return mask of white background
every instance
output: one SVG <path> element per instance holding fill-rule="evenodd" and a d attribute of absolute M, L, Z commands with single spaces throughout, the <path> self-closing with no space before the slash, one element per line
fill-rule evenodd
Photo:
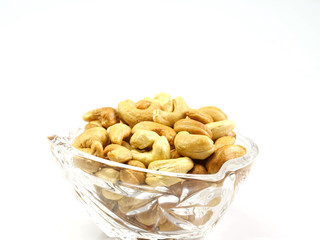
<path fill-rule="evenodd" d="M 1 108 L 0 139 L 1 150 L 0 197 L 1 239 L 92 240 L 105 240 L 104 234 L 95 226 L 81 206 L 74 198 L 50 152 L 46 137 L 51 134 L 66 133 L 82 124 L 82 114 L 90 109 L 105 106 L 115 106 L 119 101 L 129 98 L 135 100 L 161 92 L 167 92 L 173 96 L 182 96 L 192 108 L 214 104 L 224 110 L 237 124 L 236 130 L 252 138 L 259 146 L 260 152 L 251 173 L 225 215 L 207 239 L 236 240 L 314 239 L 320 239 L 319 218 L 320 119 L 319 115 L 320 67 L 320 0 L 315 0 L 221 1 L 189 0 L 135 1 L 38 0 L 20 1 L 0 0 L 0 100 Z"/>

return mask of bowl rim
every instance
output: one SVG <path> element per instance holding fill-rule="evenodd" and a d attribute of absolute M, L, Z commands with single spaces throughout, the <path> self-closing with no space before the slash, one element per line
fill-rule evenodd
<path fill-rule="evenodd" d="M 232 159 L 225 162 L 217 173 L 213 174 L 199 174 L 179 173 L 160 171 L 151 170 L 133 166 L 123 163 L 116 162 L 106 159 L 95 156 L 84 152 L 72 146 L 74 140 L 85 127 L 81 127 L 71 132 L 65 136 L 52 135 L 47 138 L 54 147 L 58 146 L 69 152 L 76 156 L 84 158 L 105 164 L 109 166 L 116 167 L 124 168 L 134 170 L 151 174 L 174 177 L 186 179 L 192 179 L 206 181 L 210 181 L 214 182 L 222 180 L 228 172 L 235 172 L 239 170 L 244 168 L 254 162 L 255 159 L 259 152 L 257 144 L 251 139 L 243 135 L 238 132 L 235 132 L 237 137 L 236 139 L 236 143 L 240 141 L 246 145 L 247 152 L 244 156 L 237 158 Z"/>

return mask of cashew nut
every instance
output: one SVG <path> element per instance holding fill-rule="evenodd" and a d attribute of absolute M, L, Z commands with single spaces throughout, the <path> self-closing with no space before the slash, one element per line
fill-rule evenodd
<path fill-rule="evenodd" d="M 162 111 L 164 110 L 156 109 L 153 113 L 153 121 L 172 127 L 176 121 L 177 121 L 186 117 L 186 112 L 190 109 L 188 105 L 186 104 L 185 100 L 181 97 L 176 97 L 173 101 L 174 108 L 172 112 Z"/>
<path fill-rule="evenodd" d="M 137 221 L 145 225 L 150 226 L 156 224 L 157 222 L 160 224 L 164 223 L 166 220 L 161 211 L 161 210 L 157 204 L 156 204 L 152 206 L 152 208 L 146 211 L 136 214 L 135 217 Z"/>
<path fill-rule="evenodd" d="M 130 150 L 132 150 L 133 149 L 131 145 L 129 145 L 131 144 L 125 141 L 122 141 L 122 144 L 121 145 L 126 148 Z"/>
<path fill-rule="evenodd" d="M 86 130 L 81 134 L 77 136 L 73 143 L 73 147 L 74 147 L 80 150 L 99 157 L 103 157 L 103 149 L 107 142 L 108 138 L 106 129 L 102 127 L 93 127 L 95 128 L 90 128 Z"/>
<path fill-rule="evenodd" d="M 104 157 L 107 156 L 107 158 L 113 161 L 123 163 L 128 161 L 132 159 L 132 155 L 130 150 L 123 146 L 116 144 L 111 144 L 105 147 L 103 154 Z"/>
<path fill-rule="evenodd" d="M 96 176 L 109 182 L 116 183 L 117 183 L 120 178 L 120 172 L 112 168 L 102 168 L 101 170 L 95 173 Z M 123 196 L 117 193 L 115 193 L 106 189 L 101 189 L 101 194 L 102 194 L 104 198 L 111 200 L 118 200 L 122 198 Z"/>
<path fill-rule="evenodd" d="M 219 121 L 206 124 L 207 127 L 211 130 L 212 134 L 212 139 L 215 140 L 223 136 L 225 136 L 229 134 L 235 128 L 235 124 L 233 121 L 229 120 L 221 120 L 223 121 Z"/>
<path fill-rule="evenodd" d="M 84 171 L 90 174 L 92 174 L 98 171 L 100 168 L 102 164 L 99 162 L 85 158 L 76 156 L 73 157 L 73 162 L 76 167 L 79 168 Z M 88 152 L 87 152 L 87 153 L 91 154 Z"/>
<path fill-rule="evenodd" d="M 225 146 L 220 148 L 210 157 L 206 163 L 206 167 L 208 171 L 209 174 L 217 173 L 223 164 L 228 160 L 240 157 L 246 154 L 246 149 L 243 147 L 239 145 L 227 145 Z"/>
<path fill-rule="evenodd" d="M 182 228 L 168 220 L 165 223 L 161 224 L 159 224 L 159 231 L 163 231 L 167 232 L 169 231 L 173 231 L 182 230 L 180 229 Z"/>
<path fill-rule="evenodd" d="M 121 213 L 126 214 L 147 204 L 152 200 L 150 199 L 140 199 L 133 197 L 127 197 L 125 196 L 119 200 L 118 203 L 118 209 L 119 209 Z"/>
<path fill-rule="evenodd" d="M 171 155 L 170 154 L 170 145 L 167 139 L 163 136 L 162 136 L 157 139 L 154 142 L 152 146 L 152 150 L 148 152 L 140 152 L 136 150 L 131 150 L 133 160 L 137 160 L 142 162 L 143 163 L 147 166 L 152 162 L 156 160 L 169 159 Z"/>
<path fill-rule="evenodd" d="M 139 130 L 146 130 L 153 131 L 155 132 L 161 136 L 165 136 L 170 144 L 171 145 L 175 144 L 174 143 L 174 140 L 176 133 L 172 128 L 162 124 L 151 121 L 144 121 L 137 124 L 132 128 L 132 132 L 133 134 Z"/>
<path fill-rule="evenodd" d="M 221 137 L 217 139 L 216 140 L 214 143 L 215 144 L 215 148 L 216 150 L 226 145 L 230 145 L 235 143 L 235 137 L 231 136 L 224 136 L 222 137 Z"/>
<path fill-rule="evenodd" d="M 182 132 L 177 133 L 174 142 L 175 147 L 179 154 L 183 156 L 202 160 L 208 157 L 214 152 L 215 148 L 213 141 L 207 136 L 203 135 L 191 134 L 185 131 L 180 131 Z"/>
<path fill-rule="evenodd" d="M 212 117 L 213 121 L 218 121 L 227 120 L 228 118 L 226 114 L 220 109 L 214 106 L 206 106 L 208 107 L 203 107 L 199 108 L 199 111 L 209 114 Z"/>
<path fill-rule="evenodd" d="M 148 108 L 151 104 L 151 101 L 146 100 L 142 99 L 144 100 L 139 100 L 139 101 L 135 103 L 136 108 L 139 109 L 144 109 Z"/>
<path fill-rule="evenodd" d="M 189 173 L 192 174 L 207 174 L 207 170 L 206 169 L 203 165 L 199 164 L 195 164 L 194 166 Z"/>
<path fill-rule="evenodd" d="M 205 112 L 199 110 L 193 109 L 191 109 L 186 113 L 187 117 L 188 117 L 192 119 L 200 122 L 204 124 L 206 124 L 212 122 L 213 122 L 213 118 L 210 115 Z"/>
<path fill-rule="evenodd" d="M 157 139 L 160 137 L 156 132 L 147 130 L 138 130 L 131 136 L 130 143 L 133 148 L 137 148 L 142 149 L 146 148 L 152 145 L 155 141 Z"/>
<path fill-rule="evenodd" d="M 86 123 L 85 130 L 86 130 L 90 128 L 97 127 L 102 127 L 102 123 L 101 125 L 100 121 L 90 121 L 87 125 Z"/>
<path fill-rule="evenodd" d="M 173 110 L 173 101 L 170 94 L 164 93 L 159 93 L 158 95 L 157 93 L 153 99 L 149 98 L 146 97 L 145 100 L 147 100 L 151 102 L 159 102 L 161 105 L 161 110 L 169 112 L 172 112 Z"/>
<path fill-rule="evenodd" d="M 102 125 L 103 127 L 107 128 L 112 125 L 119 122 L 120 121 L 116 110 L 114 108 L 110 107 L 103 107 L 105 108 L 100 108 L 92 110 L 88 112 L 83 115 L 83 120 L 89 122 L 98 120 Z"/>
<path fill-rule="evenodd" d="M 176 149 L 171 149 L 171 153 L 170 151 L 171 156 L 170 159 L 173 159 L 181 157 L 181 156 L 177 151 Z"/>
<path fill-rule="evenodd" d="M 205 135 L 209 137 L 210 138 L 212 138 L 212 133 L 210 129 L 204 124 L 198 121 L 191 119 L 179 119 L 174 125 L 174 130 L 177 132 L 186 131 L 192 134 L 196 134 Z"/>
<path fill-rule="evenodd" d="M 182 157 L 180 158 L 154 161 L 149 164 L 148 169 L 158 171 L 170 172 L 181 173 L 186 173 L 192 169 L 194 165 L 193 160 L 187 157 Z M 154 187 L 157 186 L 164 186 L 168 187 L 179 182 L 185 181 L 184 180 L 180 178 L 160 175 L 156 174 L 148 173 L 147 174 L 145 182 L 149 185 Z"/>
<path fill-rule="evenodd" d="M 113 192 L 105 189 L 101 189 L 101 193 L 103 196 L 104 197 L 107 199 L 112 200 L 119 200 L 123 198 L 123 195 L 116 193 Z"/>
<path fill-rule="evenodd" d="M 128 138 L 131 133 L 131 128 L 127 125 L 122 123 L 118 123 L 109 127 L 107 130 L 109 137 L 112 143 L 121 145 L 124 138 Z"/>
<path fill-rule="evenodd" d="M 119 171 L 116 170 L 112 168 L 110 168 L 106 167 L 108 168 L 103 168 L 94 174 L 98 177 L 105 180 L 110 182 L 115 183 L 120 179 L 120 175 Z"/>
<path fill-rule="evenodd" d="M 157 109 L 160 109 L 160 103 L 156 102 L 152 102 L 148 108 L 144 109 L 138 109 L 133 101 L 128 99 L 128 100 L 123 101 L 118 104 L 118 112 L 120 116 L 121 119 L 125 122 L 131 127 L 142 121 L 151 121 L 153 118 L 153 111 Z"/>
<path fill-rule="evenodd" d="M 144 172 L 124 168 L 120 170 L 120 180 L 123 182 L 135 185 L 138 185 L 144 183 L 146 175 Z M 142 162 L 134 160 L 132 160 L 128 162 L 128 165 L 142 168 L 146 168 L 144 164 Z"/>

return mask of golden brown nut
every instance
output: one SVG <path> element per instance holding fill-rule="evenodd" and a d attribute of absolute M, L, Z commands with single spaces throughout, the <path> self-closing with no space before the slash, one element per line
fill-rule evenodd
<path fill-rule="evenodd" d="M 202 111 L 194 109 L 190 109 L 186 114 L 189 118 L 200 122 L 204 124 L 206 124 L 212 122 L 213 122 L 213 118 L 208 114 Z"/>
<path fill-rule="evenodd" d="M 212 174 L 217 173 L 225 162 L 229 160 L 243 156 L 246 154 L 246 150 L 243 146 L 237 145 L 227 145 L 225 146 L 220 148 L 208 159 L 206 163 L 206 167 L 208 171 L 208 173 Z"/>
<path fill-rule="evenodd" d="M 169 231 L 176 231 L 181 229 L 178 225 L 174 224 L 168 220 L 167 221 L 161 224 L 159 224 L 159 230 L 162 231 L 168 232 Z"/>
<path fill-rule="evenodd" d="M 160 94 L 156 94 L 154 98 L 151 99 L 151 98 L 146 97 L 145 100 L 147 100 L 151 102 L 156 102 L 160 103 L 161 107 L 161 110 L 169 112 L 172 112 L 173 110 L 173 100 L 171 99 L 171 95 L 166 93 L 158 93 Z"/>
<path fill-rule="evenodd" d="M 76 167 L 79 168 L 84 171 L 90 174 L 97 172 L 102 165 L 100 162 L 94 161 L 86 158 L 75 156 L 73 158 L 73 162 Z"/>
<path fill-rule="evenodd" d="M 116 193 L 113 192 L 106 189 L 101 189 L 101 194 L 102 194 L 104 198 L 111 200 L 119 200 L 124 197 L 123 196 L 123 195 Z"/>
<path fill-rule="evenodd" d="M 213 121 L 218 121 L 227 120 L 228 118 L 226 114 L 220 109 L 214 106 L 205 106 L 207 107 L 202 107 L 199 109 L 200 111 L 208 114 L 212 117 Z"/>
<path fill-rule="evenodd" d="M 203 165 L 199 164 L 195 164 L 193 168 L 187 173 L 194 174 L 207 174 L 207 170 L 206 169 Z"/>
<path fill-rule="evenodd" d="M 83 120 L 89 122 L 98 120 L 102 125 L 103 127 L 107 128 L 112 125 L 117 123 L 121 121 L 120 120 L 116 110 L 114 108 L 110 107 L 103 107 L 105 108 L 100 108 L 92 110 L 88 112 L 83 115 Z"/>
<path fill-rule="evenodd" d="M 131 144 L 125 141 L 122 141 L 122 144 L 120 144 L 130 150 L 132 150 L 133 149 L 131 145 L 129 145 Z"/>
<path fill-rule="evenodd" d="M 186 104 L 185 100 L 181 97 L 176 97 L 173 101 L 173 106 L 174 104 L 173 111 L 171 112 L 165 111 L 158 109 L 153 112 L 153 121 L 156 122 L 160 123 L 167 126 L 172 127 L 176 121 L 177 121 L 186 117 L 186 112 L 190 109 L 188 105 Z"/>
<path fill-rule="evenodd" d="M 151 105 L 151 101 L 146 100 L 142 99 L 144 100 L 141 100 L 135 103 L 136 108 L 139 109 L 146 109 Z"/>
<path fill-rule="evenodd" d="M 112 168 L 106 167 L 101 169 L 97 172 L 95 174 L 96 176 L 109 182 L 115 183 L 120 179 L 120 175 L 119 171 L 116 170 Z"/>
<path fill-rule="evenodd" d="M 161 211 L 161 210 L 158 205 L 153 205 L 152 208 L 147 211 L 142 212 L 135 215 L 136 220 L 145 225 L 149 226 L 153 225 L 158 222 L 159 223 L 161 224 L 165 222 L 166 220 Z"/>
<path fill-rule="evenodd" d="M 216 140 L 214 143 L 215 144 L 215 148 L 216 150 L 226 145 L 230 145 L 234 144 L 236 139 L 234 138 L 236 137 L 230 136 L 224 136 L 222 137 L 221 137 L 217 139 Z"/>
<path fill-rule="evenodd" d="M 163 160 L 153 161 L 153 162 L 149 164 L 148 169 L 156 171 L 172 172 L 179 173 L 186 173 L 192 169 L 194 165 L 193 161 L 190 158 L 186 157 L 180 157 L 182 158 Z M 146 176 L 145 182 L 149 185 L 154 187 L 157 186 L 164 186 L 168 187 L 184 180 L 180 178 L 160 175 L 151 173 L 147 173 L 147 178 Z"/>
<path fill-rule="evenodd" d="M 232 131 L 226 135 L 228 136 L 232 136 L 232 137 L 236 138 L 236 133 L 233 131 Z"/>
<path fill-rule="evenodd" d="M 102 124 L 98 121 L 90 121 L 87 125 L 86 123 L 85 130 L 86 130 L 90 128 L 97 127 L 102 127 Z"/>
<path fill-rule="evenodd" d="M 86 130 L 81 134 L 77 136 L 73 143 L 73 147 L 85 152 L 99 157 L 103 157 L 103 149 L 106 144 L 108 140 L 107 130 L 105 128 L 101 127 L 93 127 L 95 128 L 90 128 Z"/>
<path fill-rule="evenodd" d="M 133 160 L 137 160 L 140 161 L 147 166 L 152 162 L 156 160 L 165 159 L 169 159 L 170 157 L 170 146 L 168 140 L 163 136 L 162 136 L 155 140 L 155 141 L 152 146 L 152 150 L 148 152 L 140 152 L 136 150 L 131 150 Z"/>
<path fill-rule="evenodd" d="M 131 133 L 131 129 L 128 125 L 121 123 L 116 123 L 108 128 L 107 131 L 109 135 L 109 137 L 112 143 L 121 145 L 123 140 L 124 139 L 128 137 Z"/>
<path fill-rule="evenodd" d="M 123 163 L 128 161 L 132 159 L 132 155 L 130 150 L 125 147 L 122 146 L 117 144 L 111 144 L 105 147 L 107 148 L 104 149 L 103 156 L 106 157 L 107 155 L 108 159 L 109 159 L 113 161 Z"/>
<path fill-rule="evenodd" d="M 161 136 L 165 136 L 171 145 L 173 145 L 174 141 L 174 136 L 175 138 L 176 133 L 172 128 L 162 124 L 150 121 L 144 121 L 135 125 L 132 129 L 132 131 L 133 135 L 136 131 L 141 130 L 146 130 L 153 131 L 160 135 Z"/>
<path fill-rule="evenodd" d="M 210 129 L 204 124 L 198 121 L 191 119 L 179 119 L 174 125 L 174 129 L 177 133 L 182 131 L 186 131 L 190 133 L 191 134 L 196 134 L 205 135 L 209 137 L 210 138 L 212 138 L 212 133 Z"/>
<path fill-rule="evenodd" d="M 181 157 L 181 156 L 177 151 L 176 149 L 171 149 L 170 155 L 171 155 L 170 159 L 173 159 Z"/>
<path fill-rule="evenodd" d="M 123 182 L 135 185 L 138 185 L 144 183 L 146 175 L 144 172 L 142 172 L 124 168 L 120 170 L 120 180 Z M 142 168 L 146 168 L 144 164 L 142 162 L 134 160 L 132 160 L 127 163 L 128 165 Z"/>
<path fill-rule="evenodd" d="M 156 132 L 148 130 L 137 130 L 139 131 L 135 131 L 135 133 L 131 136 L 130 141 L 132 148 L 144 149 L 150 146 L 160 137 Z"/>
<path fill-rule="evenodd" d="M 185 131 L 182 131 L 178 133 L 177 134 L 174 141 L 174 145 L 178 153 L 183 156 L 201 160 L 205 159 L 211 155 L 214 152 L 215 148 L 213 141 L 208 136 L 202 135 L 191 134 Z"/>
<path fill-rule="evenodd" d="M 219 121 L 206 124 L 207 127 L 211 130 L 213 138 L 211 139 L 215 140 L 223 136 L 227 136 L 235 127 L 235 123 L 233 121 L 229 120 L 222 120 L 224 121 Z"/>
<path fill-rule="evenodd" d="M 138 123 L 144 121 L 151 121 L 153 118 L 153 114 L 154 110 L 159 109 L 161 108 L 160 104 L 156 102 L 152 102 L 148 108 L 144 109 L 138 109 L 133 101 L 128 99 L 128 100 L 123 101 L 118 104 L 118 112 L 120 116 L 121 119 L 131 127 L 132 127 Z"/>
<path fill-rule="evenodd" d="M 125 214 L 138 208 L 143 206 L 151 201 L 153 199 L 140 199 L 132 197 L 127 197 L 125 196 L 119 200 L 118 203 L 118 209 L 119 209 L 121 213 Z"/>

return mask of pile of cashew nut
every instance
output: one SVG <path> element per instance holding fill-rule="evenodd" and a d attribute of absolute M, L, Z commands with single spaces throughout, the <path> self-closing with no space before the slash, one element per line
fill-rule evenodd
<path fill-rule="evenodd" d="M 212 174 L 217 173 L 223 164 L 228 160 L 246 155 L 246 150 L 243 146 L 235 145 L 236 135 L 233 131 L 235 127 L 235 123 L 227 118 L 226 114 L 215 106 L 208 106 L 197 109 L 190 108 L 182 97 L 172 98 L 168 93 L 161 93 L 152 98 L 145 98 L 137 102 L 130 100 L 125 100 L 119 103 L 117 108 L 107 107 L 91 110 L 83 115 L 83 120 L 88 122 L 83 133 L 76 137 L 73 146 L 80 150 L 98 157 L 138 167 L 159 171 L 195 174 Z M 170 186 L 182 180 L 178 178 L 161 176 L 132 170 L 124 168 L 119 171 L 106 167 L 102 163 L 79 157 L 74 159 L 75 165 L 89 173 L 111 181 L 120 181 L 131 184 L 146 184 L 152 186 Z M 118 200 L 122 197 L 106 191 L 107 199 Z"/>

